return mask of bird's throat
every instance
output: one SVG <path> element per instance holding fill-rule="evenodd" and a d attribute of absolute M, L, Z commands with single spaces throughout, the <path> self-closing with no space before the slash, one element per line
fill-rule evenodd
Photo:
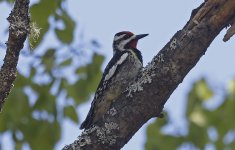
<path fill-rule="evenodd" d="M 130 44 L 130 47 L 136 49 L 137 44 L 137 40 L 132 40 Z"/>

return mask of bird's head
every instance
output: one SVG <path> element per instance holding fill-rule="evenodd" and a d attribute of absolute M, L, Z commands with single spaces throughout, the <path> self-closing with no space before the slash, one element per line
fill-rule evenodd
<path fill-rule="evenodd" d="M 149 34 L 144 34 L 136 35 L 131 32 L 127 31 L 124 31 L 120 32 L 116 34 L 115 33 L 113 44 L 113 49 L 115 54 L 115 51 L 125 51 L 127 49 L 136 49 L 137 44 L 138 40 L 148 35 Z"/>

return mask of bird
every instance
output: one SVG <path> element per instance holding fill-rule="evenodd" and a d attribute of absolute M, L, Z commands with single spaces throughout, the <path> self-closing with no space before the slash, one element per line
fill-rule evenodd
<path fill-rule="evenodd" d="M 140 70 L 143 66 L 143 61 L 141 51 L 136 48 L 138 40 L 148 35 L 149 34 L 142 34 L 136 35 L 129 31 L 123 31 L 115 34 L 113 41 L 113 56 L 106 67 L 103 74 L 100 82 L 98 86 L 93 100 L 89 111 L 87 116 L 83 123 L 81 124 L 80 129 L 88 129 L 92 127 L 109 109 L 111 105 L 122 92 L 132 83 L 133 83 Z"/>

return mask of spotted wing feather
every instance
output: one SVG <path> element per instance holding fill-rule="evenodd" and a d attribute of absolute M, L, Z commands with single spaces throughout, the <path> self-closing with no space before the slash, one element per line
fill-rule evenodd
<path fill-rule="evenodd" d="M 90 128 L 93 123 L 94 115 L 96 107 L 98 107 L 98 102 L 99 104 L 101 100 L 100 99 L 104 94 L 107 89 L 107 87 L 109 87 L 110 81 L 117 73 L 120 67 L 124 62 L 127 58 L 128 56 L 128 52 L 119 52 L 121 53 L 117 53 L 116 56 L 111 59 L 104 71 L 103 75 L 96 91 L 94 99 L 92 102 L 91 107 L 87 116 L 85 120 L 81 125 L 80 129 L 86 128 L 84 129 Z"/>

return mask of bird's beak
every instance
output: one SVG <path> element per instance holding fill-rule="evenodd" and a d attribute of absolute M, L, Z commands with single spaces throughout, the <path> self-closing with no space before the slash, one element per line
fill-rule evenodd
<path fill-rule="evenodd" d="M 141 35 L 136 35 L 135 39 L 138 40 L 145 37 L 149 35 L 150 34 L 139 34 Z"/>

